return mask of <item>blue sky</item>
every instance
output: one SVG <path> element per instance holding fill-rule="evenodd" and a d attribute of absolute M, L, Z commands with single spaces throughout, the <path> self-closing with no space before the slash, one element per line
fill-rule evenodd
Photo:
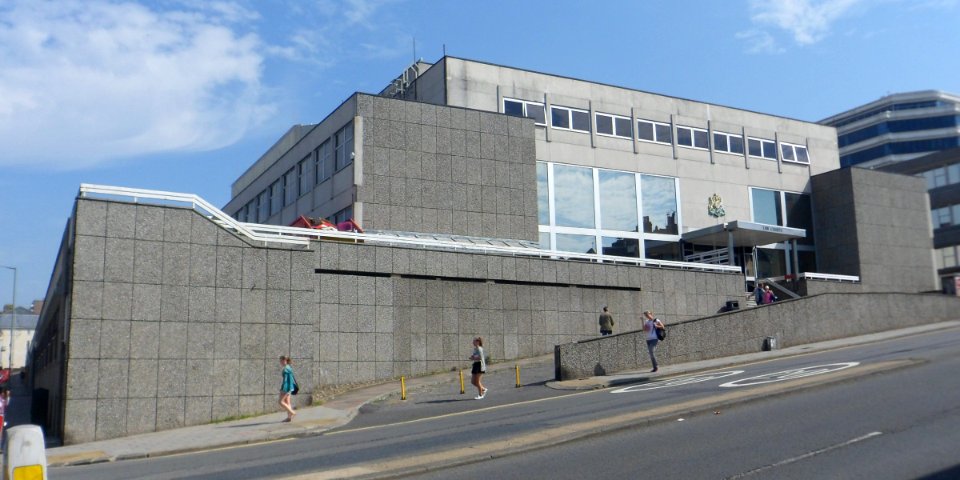
<path fill-rule="evenodd" d="M 0 264 L 19 267 L 18 305 L 44 297 L 60 240 L 80 182 L 196 193 L 218 206 L 227 203 L 231 183 L 293 124 L 316 123 L 355 91 L 378 92 L 407 65 L 416 57 L 435 62 L 444 49 L 451 55 L 812 121 L 816 121 L 890 93 L 928 89 L 960 93 L 960 3 L 956 0 L 666 0 L 586 2 L 581 1 L 287 0 L 186 1 L 0 0 Z M 0 303 L 10 303 L 12 274 L 0 268 Z"/>

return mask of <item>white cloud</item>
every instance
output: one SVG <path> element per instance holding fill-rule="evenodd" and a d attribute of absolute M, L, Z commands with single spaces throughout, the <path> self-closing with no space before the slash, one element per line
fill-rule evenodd
<path fill-rule="evenodd" d="M 243 25 L 233 22 L 254 20 L 257 14 L 227 2 L 215 2 L 200 10 L 156 11 L 142 5 L 104 1 L 63 0 L 56 2 L 15 1 L 0 8 L 0 99 L 0 166 L 21 165 L 60 169 L 83 168 L 122 158 L 157 153 L 213 150 L 234 143 L 273 111 L 263 98 L 261 82 L 264 45 L 256 35 L 241 32 Z"/>
<path fill-rule="evenodd" d="M 830 29 L 837 20 L 850 13 L 853 8 L 863 3 L 863 0 L 750 0 L 751 21 L 756 28 L 738 33 L 737 37 L 745 40 L 752 46 L 747 50 L 752 53 L 778 53 L 782 51 L 770 33 L 763 29 L 771 27 L 787 32 L 796 44 L 802 46 L 817 43 L 830 34 Z"/>

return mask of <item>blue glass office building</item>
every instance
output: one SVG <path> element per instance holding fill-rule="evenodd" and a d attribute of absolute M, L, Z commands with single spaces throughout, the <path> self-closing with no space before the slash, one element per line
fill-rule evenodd
<path fill-rule="evenodd" d="M 892 94 L 870 103 L 849 110 L 825 119 L 819 123 L 837 128 L 840 161 L 842 168 L 854 165 L 869 168 L 875 168 L 915 158 L 938 151 L 960 147 L 960 96 L 934 90 Z"/>

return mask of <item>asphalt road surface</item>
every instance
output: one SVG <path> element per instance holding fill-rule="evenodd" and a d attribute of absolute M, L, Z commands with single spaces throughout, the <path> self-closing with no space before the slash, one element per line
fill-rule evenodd
<path fill-rule="evenodd" d="M 390 400 L 370 406 L 347 427 L 320 436 L 171 457 L 52 469 L 49 478 L 92 479 L 135 478 L 284 478 L 293 479 L 407 475 L 411 478 L 571 478 L 791 478 L 960 478 L 960 374 L 960 328 L 883 342 L 664 379 L 654 383 L 584 392 L 557 392 L 535 382 L 520 389 L 512 388 L 513 372 L 491 377 L 488 398 L 477 401 L 446 384 L 412 394 L 408 401 Z"/>

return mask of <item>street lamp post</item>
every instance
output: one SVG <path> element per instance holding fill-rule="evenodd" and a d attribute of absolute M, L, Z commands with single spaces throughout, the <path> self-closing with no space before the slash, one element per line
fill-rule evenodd
<path fill-rule="evenodd" d="M 14 327 L 17 317 L 16 297 L 17 281 L 17 269 L 16 267 L 0 265 L 2 267 L 13 271 L 13 298 L 12 302 L 13 316 L 10 325 L 10 335 L 8 357 L 8 370 L 12 376 L 13 358 L 14 334 Z"/>

